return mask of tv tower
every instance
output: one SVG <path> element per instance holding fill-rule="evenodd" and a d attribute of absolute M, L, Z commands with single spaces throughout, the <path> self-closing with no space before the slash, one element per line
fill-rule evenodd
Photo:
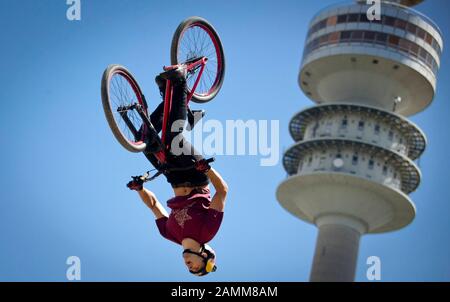
<path fill-rule="evenodd" d="M 421 179 L 421 174 L 415 162 L 422 154 L 426 146 L 426 138 L 422 131 L 405 117 L 421 112 L 432 102 L 436 87 L 436 78 L 443 46 L 442 33 L 432 20 L 410 7 L 423 1 L 419 0 L 381 1 L 379 18 L 372 20 L 374 5 L 361 1 L 328 7 L 318 13 L 311 21 L 298 80 L 301 90 L 318 105 L 298 112 L 291 118 L 289 129 L 295 144 L 284 153 L 283 164 L 289 176 L 277 188 L 277 199 L 284 208 L 301 219 L 317 226 L 319 230 L 311 273 L 309 281 L 354 281 L 360 238 L 363 234 L 388 232 L 400 229 L 411 223 L 415 216 L 415 205 L 407 195 L 417 189 Z"/>

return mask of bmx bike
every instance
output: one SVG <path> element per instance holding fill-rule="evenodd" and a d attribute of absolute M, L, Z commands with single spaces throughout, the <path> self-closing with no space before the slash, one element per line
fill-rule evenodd
<path fill-rule="evenodd" d="M 133 75 L 122 65 L 109 65 L 103 73 L 101 85 L 102 104 L 107 121 L 117 141 L 127 150 L 131 152 L 144 152 L 151 154 L 147 157 L 158 172 L 154 176 L 150 176 L 149 172 L 140 177 L 143 182 L 152 180 L 161 174 L 190 169 L 196 166 L 173 167 L 167 161 L 167 155 L 171 148 L 165 141 L 169 118 L 172 107 L 172 100 L 173 86 L 170 80 L 166 79 L 162 128 L 160 137 L 149 119 L 148 106 L 146 99 Z M 197 103 L 205 103 L 210 101 L 217 95 L 223 84 L 225 71 L 225 58 L 222 43 L 214 27 L 205 19 L 198 17 L 191 17 L 180 23 L 173 36 L 171 47 L 171 66 L 163 66 L 164 72 L 176 69 L 183 65 L 186 69 L 187 97 L 187 108 L 191 100 Z M 205 160 L 208 163 L 214 161 L 214 158 Z"/>

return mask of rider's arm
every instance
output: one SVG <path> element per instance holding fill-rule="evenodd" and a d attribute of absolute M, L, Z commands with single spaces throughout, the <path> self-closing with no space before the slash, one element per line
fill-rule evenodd
<path fill-rule="evenodd" d="M 211 182 L 215 189 L 215 193 L 212 199 L 210 206 L 210 208 L 220 212 L 224 211 L 226 197 L 228 192 L 228 186 L 227 184 L 220 175 L 217 171 L 212 168 L 207 172 L 207 175 L 211 181 Z"/>
<path fill-rule="evenodd" d="M 163 218 L 164 217 L 168 217 L 168 213 L 162 205 L 157 199 L 154 193 L 144 188 L 142 190 L 138 191 L 139 195 L 143 201 L 152 211 L 156 218 L 157 219 Z"/>

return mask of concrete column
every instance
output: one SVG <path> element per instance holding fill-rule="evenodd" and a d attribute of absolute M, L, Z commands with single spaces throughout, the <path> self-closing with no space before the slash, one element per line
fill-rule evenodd
<path fill-rule="evenodd" d="M 320 218 L 316 221 L 319 231 L 310 278 L 310 282 L 354 282 L 360 239 L 361 235 L 366 232 L 364 224 L 356 219 L 335 215 L 329 215 Z"/>

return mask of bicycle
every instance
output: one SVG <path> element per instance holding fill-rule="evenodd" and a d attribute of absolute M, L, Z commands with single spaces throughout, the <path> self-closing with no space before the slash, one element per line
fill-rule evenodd
<path fill-rule="evenodd" d="M 195 167 L 196 162 L 191 166 L 181 167 L 171 167 L 167 161 L 167 157 L 170 147 L 165 141 L 172 101 L 173 86 L 170 80 L 166 80 L 164 103 L 164 110 L 161 136 L 158 135 L 149 118 L 147 101 L 134 77 L 123 65 L 109 65 L 103 74 L 101 86 L 102 102 L 105 115 L 109 125 L 117 141 L 127 150 L 131 152 L 151 152 L 150 161 L 158 172 L 153 177 L 148 173 L 138 177 L 145 182 L 153 180 L 160 175 L 174 171 L 188 170 Z M 187 70 L 187 105 L 191 101 L 198 103 L 205 103 L 210 101 L 217 95 L 223 84 L 225 71 L 225 58 L 222 43 L 214 27 L 205 19 L 198 17 L 190 17 L 180 23 L 173 36 L 171 47 L 171 65 L 163 67 L 164 71 L 169 71 L 184 65 Z M 213 157 L 204 161 L 208 163 L 214 161 Z"/>

